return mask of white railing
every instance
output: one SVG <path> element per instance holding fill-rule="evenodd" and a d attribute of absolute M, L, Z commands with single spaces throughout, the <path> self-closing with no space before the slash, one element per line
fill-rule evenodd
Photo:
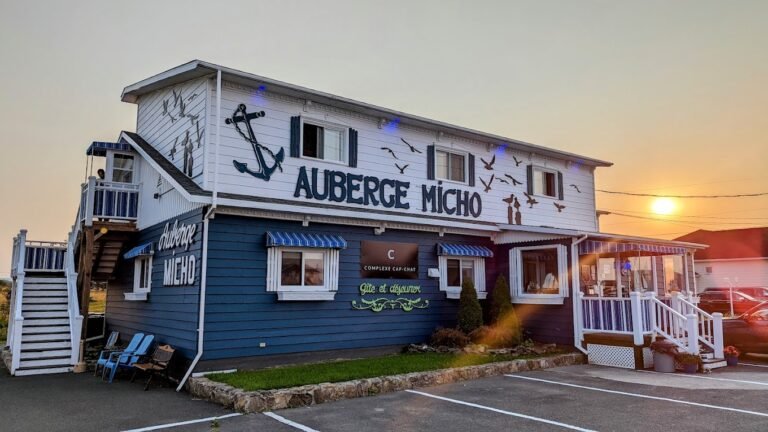
<path fill-rule="evenodd" d="M 650 315 L 652 319 L 653 327 L 653 331 L 658 334 L 669 340 L 686 352 L 693 354 L 699 354 L 698 319 L 697 315 L 692 314 L 684 315 L 658 299 L 651 293 L 647 298 L 650 300 L 647 304 L 650 309 Z"/>
<path fill-rule="evenodd" d="M 716 358 L 724 358 L 724 344 L 722 327 L 723 315 L 717 312 L 710 314 L 696 306 L 693 298 L 687 299 L 681 295 L 677 293 L 672 295 L 671 307 L 683 315 L 696 315 L 698 324 L 698 341 L 709 347 L 713 351 Z"/>
<path fill-rule="evenodd" d="M 582 329 L 587 332 L 597 332 L 623 334 L 631 334 L 633 330 L 631 302 L 630 298 L 585 297 L 582 293 L 581 299 L 582 309 Z"/>
<path fill-rule="evenodd" d="M 62 242 L 26 241 L 25 245 L 24 264 L 25 271 L 46 272 L 59 272 L 63 271 L 67 244 Z"/>
<path fill-rule="evenodd" d="M 68 246 L 66 250 L 65 271 L 68 299 L 68 313 L 70 328 L 71 352 L 71 362 L 73 365 L 79 362 L 81 351 L 79 348 L 79 342 L 81 339 L 83 317 L 80 313 L 78 297 L 77 282 L 78 275 L 75 271 L 74 255 L 77 239 L 79 229 L 73 227 L 73 231 L 69 235 Z M 79 228 L 79 223 L 74 225 Z"/>
<path fill-rule="evenodd" d="M 79 215 L 79 220 L 84 222 L 86 226 L 91 226 L 94 218 L 109 220 L 120 220 L 133 221 L 137 219 L 139 198 L 139 185 L 126 183 L 101 181 L 95 177 L 89 177 L 88 182 L 81 185 L 81 201 Z"/>
<path fill-rule="evenodd" d="M 11 306 L 9 317 L 8 342 L 11 352 L 11 364 L 10 371 L 13 375 L 20 365 L 22 333 L 24 320 L 22 313 L 22 307 L 24 291 L 26 247 L 26 239 L 27 231 L 22 229 L 19 234 L 14 240 L 12 271 L 13 280 Z"/>

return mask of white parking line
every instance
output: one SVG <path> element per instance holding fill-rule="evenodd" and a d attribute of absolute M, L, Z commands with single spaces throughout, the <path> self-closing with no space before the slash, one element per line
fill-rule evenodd
<path fill-rule="evenodd" d="M 666 373 L 655 372 L 655 371 L 638 370 L 637 372 L 656 374 L 671 376 L 682 378 L 691 378 L 720 381 L 744 383 L 764 386 L 768 386 L 768 382 L 755 381 L 734 379 L 724 378 L 718 378 L 714 377 L 702 376 L 692 374 L 688 375 L 674 375 Z"/>
<path fill-rule="evenodd" d="M 525 376 L 515 375 L 505 375 L 506 377 L 534 381 L 547 383 L 569 387 L 585 389 L 607 393 L 616 394 L 640 398 L 650 399 L 676 403 L 707 408 L 736 412 L 764 417 L 768 417 L 768 413 L 765 413 L 734 408 L 680 400 L 676 399 L 639 394 L 586 386 L 563 382 L 542 379 Z"/>
<path fill-rule="evenodd" d="M 123 431 L 124 432 L 143 432 L 152 431 L 171 428 L 181 426 L 199 423 L 210 422 L 216 420 L 239 416 L 241 416 L 241 413 L 231 413 L 226 415 L 210 417 L 205 418 L 186 421 L 153 426 Z"/>
<path fill-rule="evenodd" d="M 404 390 L 407 392 L 453 403 L 467 406 L 486 410 L 498 413 L 544 423 L 561 427 L 568 429 L 586 432 L 595 432 L 595 431 L 559 422 L 546 419 L 508 411 L 458 400 L 439 396 L 423 392 L 412 390 Z"/>
<path fill-rule="evenodd" d="M 762 364 L 755 364 L 739 362 L 739 365 L 751 366 L 756 367 L 768 368 L 768 365 Z"/>
<path fill-rule="evenodd" d="M 316 430 L 309 427 L 292 421 L 283 417 L 272 412 L 263 412 L 264 415 L 269 417 L 282 423 L 295 428 L 304 432 L 320 432 Z"/>

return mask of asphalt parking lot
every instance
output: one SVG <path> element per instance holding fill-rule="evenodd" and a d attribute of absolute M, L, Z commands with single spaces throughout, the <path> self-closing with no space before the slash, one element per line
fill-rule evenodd
<path fill-rule="evenodd" d="M 657 374 L 593 366 L 573 366 L 490 378 L 263 414 L 240 415 L 169 389 L 155 388 L 148 392 L 141 391 L 141 384 L 123 381 L 108 385 L 91 376 L 73 374 L 43 377 L 0 378 L 0 405 L 4 409 L 1 430 L 165 431 L 342 431 L 532 431 L 577 430 L 615 431 L 635 430 L 650 431 L 698 431 L 703 430 L 768 431 L 768 364 L 751 359 L 748 365 L 724 369 L 708 375 Z"/>

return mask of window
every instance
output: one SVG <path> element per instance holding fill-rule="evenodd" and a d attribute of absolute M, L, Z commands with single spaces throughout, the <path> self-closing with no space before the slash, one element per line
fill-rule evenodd
<path fill-rule="evenodd" d="M 686 291 L 686 285 L 684 279 L 683 257 L 680 255 L 667 255 L 662 257 L 664 276 L 664 286 L 667 293 L 678 291 Z"/>
<path fill-rule="evenodd" d="M 485 264 L 483 258 L 477 257 L 439 256 L 440 283 L 440 289 L 446 292 L 448 298 L 457 299 L 460 297 L 461 288 L 464 281 L 469 280 L 473 282 L 479 298 L 482 299 L 486 298 L 485 283 Z"/>
<path fill-rule="evenodd" d="M 112 182 L 129 183 L 133 183 L 133 178 L 134 160 L 133 156 L 120 154 L 113 154 L 112 175 Z"/>
<path fill-rule="evenodd" d="M 466 156 L 458 153 L 453 153 L 445 150 L 437 149 L 435 151 L 435 171 L 437 179 L 449 180 L 459 182 L 466 182 Z"/>
<path fill-rule="evenodd" d="M 310 123 L 304 121 L 302 129 L 303 140 L 302 143 L 302 157 L 317 159 L 341 163 L 347 163 L 348 154 L 345 128 L 329 125 L 321 125 Z"/>
<path fill-rule="evenodd" d="M 151 290 L 152 266 L 152 255 L 138 256 L 134 261 L 134 278 L 133 291 L 124 293 L 125 299 L 128 300 L 140 301 L 147 300 L 147 295 Z"/>
<path fill-rule="evenodd" d="M 532 178 L 533 190 L 533 194 L 536 195 L 557 198 L 559 189 L 558 180 L 558 176 L 556 171 L 544 169 L 539 167 L 533 167 L 533 174 Z"/>
<path fill-rule="evenodd" d="M 545 245 L 528 247 L 514 248 L 510 250 L 510 277 L 513 301 L 517 303 L 541 303 L 562 304 L 563 298 L 567 296 L 568 280 L 567 247 L 563 245 Z"/>
<path fill-rule="evenodd" d="M 339 253 L 337 249 L 306 248 L 270 247 L 268 251 L 267 291 L 277 292 L 279 300 L 309 301 L 314 300 L 333 300 L 338 286 L 338 277 Z"/>
<path fill-rule="evenodd" d="M 631 286 L 629 288 L 630 291 L 653 291 L 655 283 L 654 282 L 652 264 L 652 258 L 649 256 L 642 256 L 638 257 L 628 257 Z"/>

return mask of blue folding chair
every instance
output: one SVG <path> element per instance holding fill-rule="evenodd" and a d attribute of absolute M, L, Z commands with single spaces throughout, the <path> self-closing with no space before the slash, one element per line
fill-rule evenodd
<path fill-rule="evenodd" d="M 119 336 L 119 331 L 112 331 L 105 344 L 104 349 L 100 352 L 94 372 L 94 376 L 97 375 L 100 367 L 102 368 L 108 359 L 110 353 L 129 349 L 134 350 L 138 345 L 141 339 L 136 340 L 136 336 L 125 349 L 120 348 L 117 344 Z M 135 342 L 135 346 L 131 346 Z"/>
<path fill-rule="evenodd" d="M 131 368 L 132 365 L 139 361 L 140 357 L 147 356 L 154 340 L 154 335 L 146 335 L 141 342 L 138 348 L 131 353 L 112 353 L 104 366 L 104 374 L 108 370 L 110 371 L 109 382 L 112 383 L 115 375 L 119 368 Z"/>

